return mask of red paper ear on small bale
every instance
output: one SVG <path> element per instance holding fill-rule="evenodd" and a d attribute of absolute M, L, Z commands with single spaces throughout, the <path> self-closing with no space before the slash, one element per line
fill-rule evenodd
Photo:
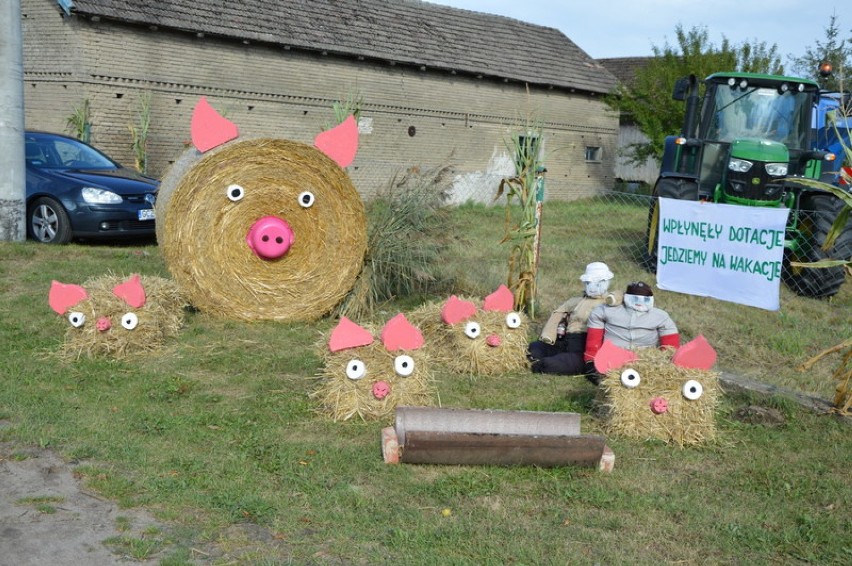
<path fill-rule="evenodd" d="M 78 285 L 70 284 L 63 284 L 53 279 L 49 293 L 49 304 L 52 309 L 60 315 L 64 315 L 69 308 L 88 298 L 88 294 L 84 288 Z"/>
<path fill-rule="evenodd" d="M 618 368 L 637 359 L 636 353 L 617 346 L 609 340 L 605 340 L 603 344 L 595 356 L 594 360 L 594 364 L 597 371 L 603 374 L 607 373 L 609 370 Z"/>
<path fill-rule="evenodd" d="M 373 337 L 370 332 L 343 316 L 338 324 L 331 333 L 328 345 L 330 352 L 337 352 L 341 350 L 369 345 L 374 341 Z"/>
<path fill-rule="evenodd" d="M 140 275 L 136 274 L 124 282 L 114 287 L 112 291 L 115 296 L 124 300 L 129 305 L 135 308 L 143 307 L 146 301 L 146 296 L 144 288 L 141 283 Z"/>
<path fill-rule="evenodd" d="M 510 312 L 514 310 L 514 296 L 506 285 L 501 285 L 496 291 L 486 297 L 483 304 L 483 310 L 488 311 Z"/>
<path fill-rule="evenodd" d="M 444 323 L 451 325 L 461 322 L 475 315 L 477 311 L 476 305 L 469 301 L 459 299 L 456 295 L 452 295 L 443 306 L 441 310 L 441 318 Z"/>
<path fill-rule="evenodd" d="M 678 349 L 673 356 L 672 361 L 673 364 L 684 368 L 703 369 L 708 370 L 712 368 L 715 363 L 717 355 L 715 351 L 703 335 L 700 335 Z"/>
<path fill-rule="evenodd" d="M 420 330 L 411 324 L 402 313 L 401 313 L 390 319 L 381 332 L 381 340 L 387 350 L 391 352 L 398 350 L 413 350 L 421 348 L 424 343 L 424 338 Z"/>

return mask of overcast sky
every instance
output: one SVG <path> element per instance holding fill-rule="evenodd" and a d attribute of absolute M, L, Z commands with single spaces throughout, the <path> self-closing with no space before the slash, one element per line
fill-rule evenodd
<path fill-rule="evenodd" d="M 540 25 L 557 28 L 593 58 L 602 58 L 652 55 L 652 46 L 676 45 L 675 27 L 681 23 L 686 31 L 695 26 L 706 26 L 711 42 L 718 46 L 723 36 L 736 45 L 745 41 L 775 43 L 785 65 L 789 66 L 788 55 L 803 56 L 807 47 L 815 47 L 815 40 L 825 41 L 825 30 L 833 13 L 838 16 L 837 24 L 841 32 L 840 37 L 848 40 L 852 35 L 852 13 L 849 9 L 849 0 L 712 0 L 587 0 L 578 2 L 569 0 L 426 0 L 434 3 L 505 16 Z"/>

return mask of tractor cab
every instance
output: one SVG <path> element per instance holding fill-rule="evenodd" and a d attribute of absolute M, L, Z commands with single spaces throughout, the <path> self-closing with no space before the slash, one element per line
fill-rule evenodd
<path fill-rule="evenodd" d="M 672 98 L 686 102 L 682 133 L 665 138 L 661 169 L 652 194 L 642 261 L 647 268 L 656 270 L 661 198 L 704 201 L 751 207 L 782 207 L 790 209 L 785 230 L 783 280 L 798 293 L 813 297 L 827 297 L 836 294 L 846 277 L 843 265 L 814 268 L 801 266 L 828 258 L 847 260 L 852 256 L 852 215 L 847 215 L 842 198 L 813 182 L 826 179 L 848 191 L 848 187 L 834 181 L 840 178 L 827 127 L 848 134 L 850 125 L 842 112 L 826 113 L 831 109 L 822 98 L 817 82 L 806 79 L 749 73 L 731 72 L 710 74 L 703 82 L 703 96 L 699 96 L 699 82 L 694 75 L 678 80 Z M 838 218 L 848 219 L 836 238 L 828 236 Z"/>
<path fill-rule="evenodd" d="M 786 200 L 793 195 L 785 193 L 783 179 L 792 176 L 819 177 L 820 155 L 812 150 L 812 112 L 819 95 L 819 86 L 810 80 L 748 73 L 717 73 L 706 78 L 703 102 L 698 99 L 696 79 L 692 77 L 680 80 L 673 97 L 687 101 L 687 110 L 682 136 L 667 140 L 666 154 L 672 152 L 670 161 L 677 175 L 690 174 L 697 183 L 699 198 L 716 202 L 753 206 L 791 206 Z"/>

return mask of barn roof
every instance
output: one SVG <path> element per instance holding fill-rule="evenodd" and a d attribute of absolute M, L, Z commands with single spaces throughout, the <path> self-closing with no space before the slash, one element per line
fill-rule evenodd
<path fill-rule="evenodd" d="M 614 88 L 616 80 L 610 73 L 557 29 L 535 25 L 506 17 L 443 6 L 416 0 L 72 0 L 71 14 L 245 41 L 259 42 L 327 53 L 396 63 L 595 93 L 606 93 Z"/>
<path fill-rule="evenodd" d="M 603 66 L 620 82 L 626 86 L 630 86 L 634 83 L 637 72 L 649 64 L 653 59 L 653 57 L 645 56 L 640 57 L 604 58 L 596 61 Z"/>

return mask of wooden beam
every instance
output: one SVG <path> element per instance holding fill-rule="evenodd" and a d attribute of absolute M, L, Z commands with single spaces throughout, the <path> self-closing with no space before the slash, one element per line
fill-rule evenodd
<path fill-rule="evenodd" d="M 492 465 L 535 465 L 545 467 L 569 465 L 600 468 L 606 447 L 604 437 L 591 435 L 569 436 L 538 436 L 425 431 L 408 430 L 405 443 L 400 449 L 400 461 L 404 463 L 427 464 Z"/>

